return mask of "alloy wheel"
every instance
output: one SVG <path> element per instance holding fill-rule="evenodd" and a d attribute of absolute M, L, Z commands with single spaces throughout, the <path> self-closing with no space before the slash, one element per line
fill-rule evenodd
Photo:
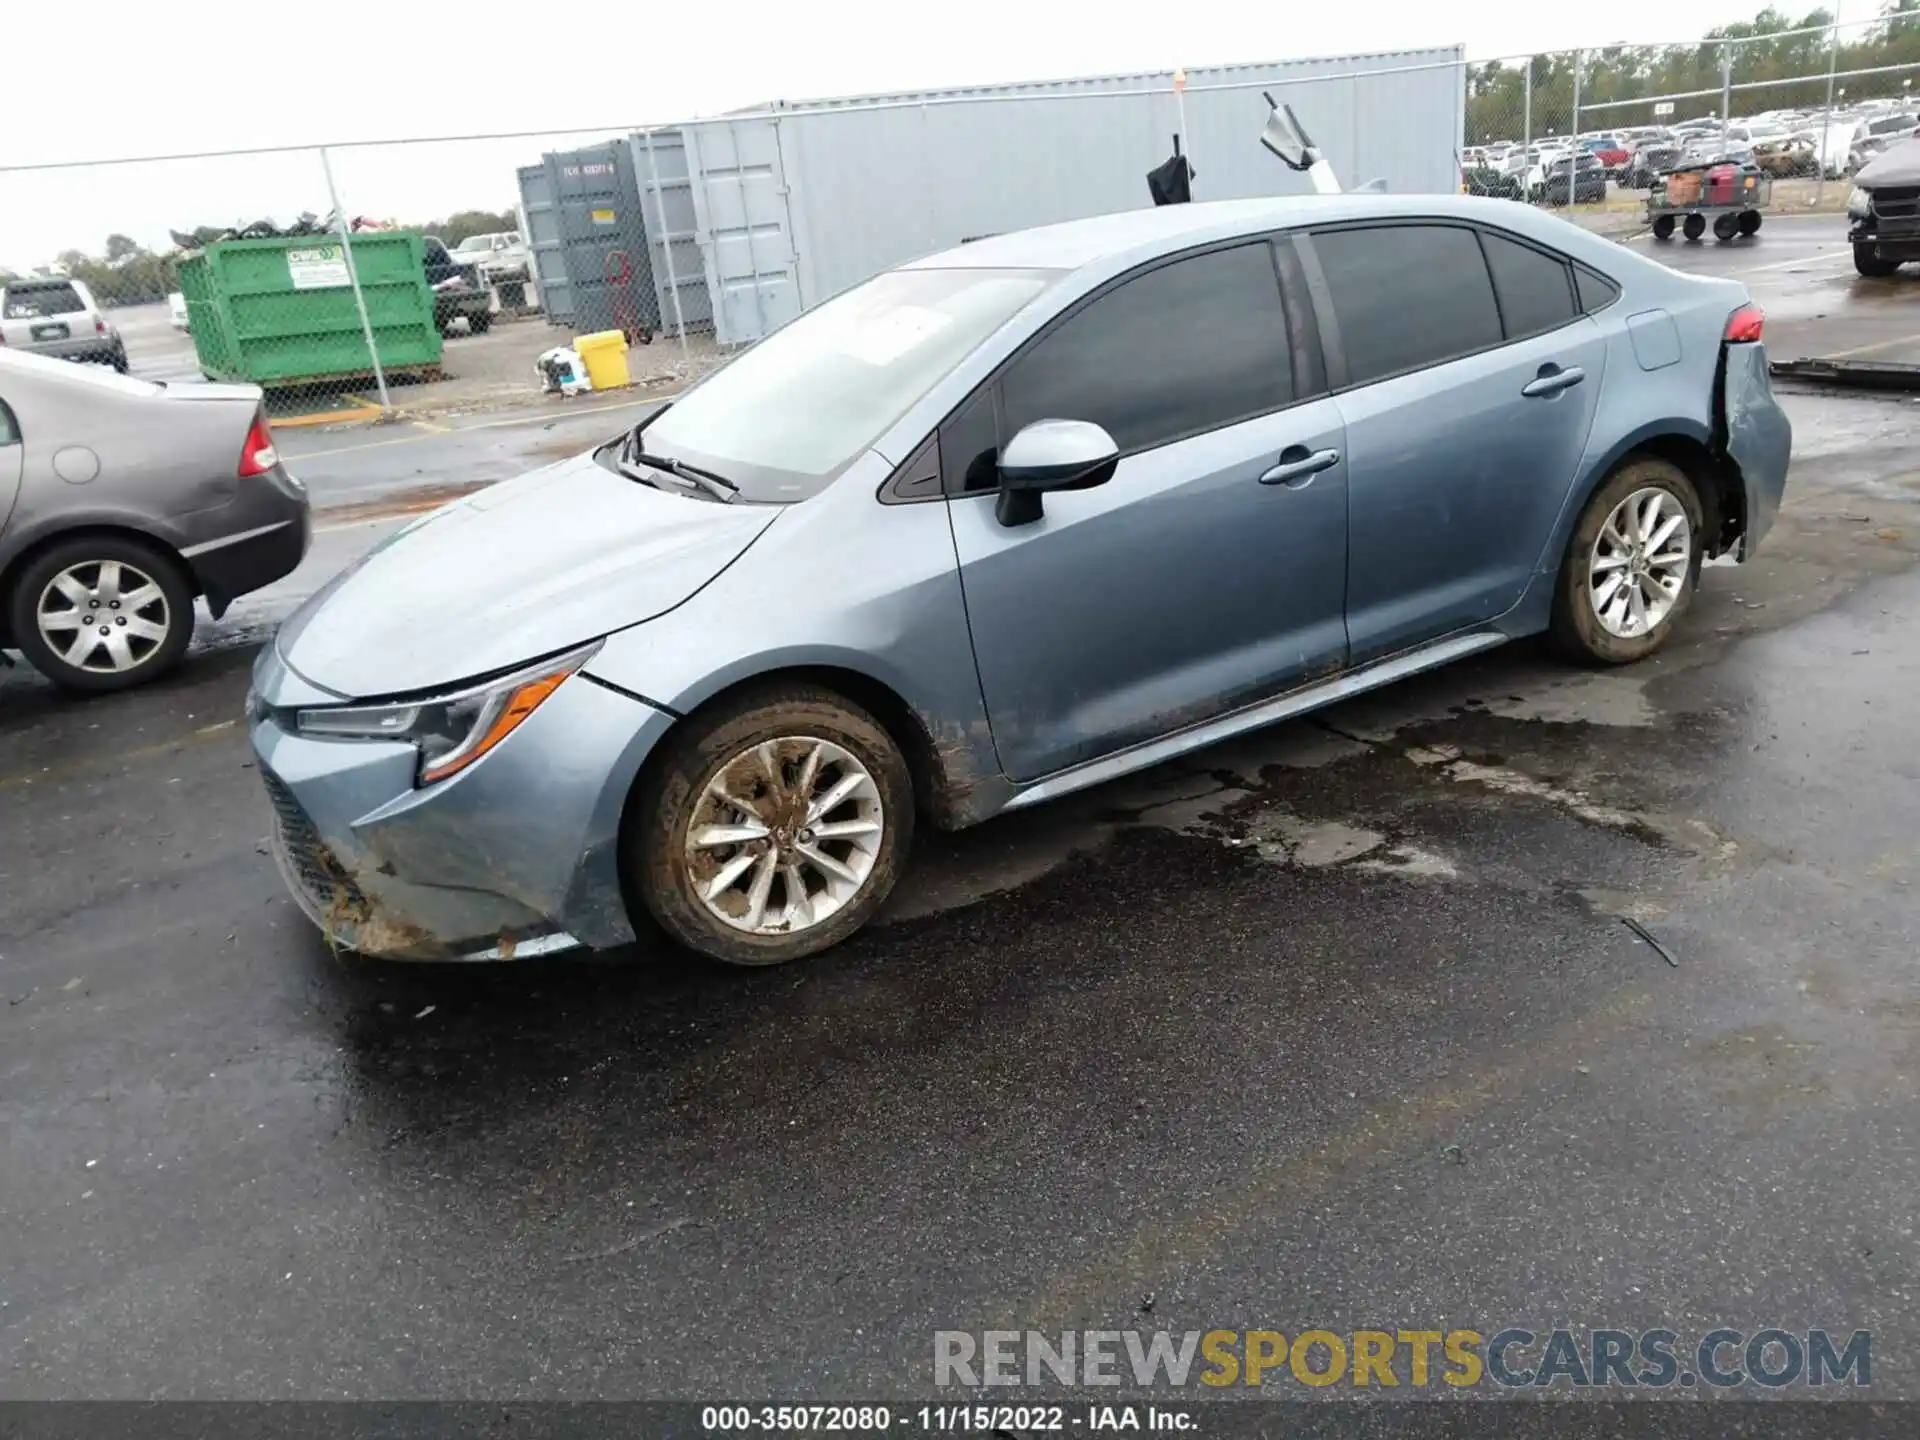
<path fill-rule="evenodd" d="M 122 674 L 144 664 L 167 640 L 173 620 L 165 593 L 154 577 L 126 561 L 102 560 L 77 563 L 57 572 L 43 589 L 36 606 L 36 622 L 41 637 L 55 655 L 77 669 L 96 674 Z"/>
<path fill-rule="evenodd" d="M 1671 613 L 1684 592 L 1692 564 L 1691 527 L 1680 500 L 1664 488 L 1646 487 L 1631 493 L 1612 510 L 1596 538 L 1589 560 L 1588 597 L 1598 622 L 1610 635 L 1625 639 L 1642 637 L 1657 628 Z"/>
<path fill-rule="evenodd" d="M 692 806 L 684 834 L 684 859 L 692 890 L 711 915 L 730 928 L 756 935 L 793 935 L 821 924 L 854 900 L 866 884 L 879 857 L 886 819 L 879 786 L 862 761 L 847 748 L 818 737 L 788 736 L 759 743 L 719 765 Z"/>

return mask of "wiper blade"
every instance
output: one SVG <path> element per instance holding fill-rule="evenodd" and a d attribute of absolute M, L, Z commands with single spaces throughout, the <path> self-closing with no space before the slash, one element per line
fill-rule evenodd
<path fill-rule="evenodd" d="M 739 493 L 739 486 L 723 476 L 680 460 L 649 454 L 641 448 L 638 431 L 630 432 L 622 446 L 620 458 L 640 463 L 681 478 L 704 490 L 716 498 L 726 500 Z"/>

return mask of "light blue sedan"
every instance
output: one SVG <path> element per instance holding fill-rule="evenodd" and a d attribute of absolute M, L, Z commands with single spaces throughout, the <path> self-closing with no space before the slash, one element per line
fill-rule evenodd
<path fill-rule="evenodd" d="M 884 273 L 805 314 L 607 447 L 453 503 L 408 527 L 312 599 L 258 659 L 249 720 L 293 893 L 338 945 L 383 957 L 506 957 L 632 941 L 644 911 L 675 940 L 727 963 L 770 965 L 823 949 L 855 932 L 886 902 L 921 823 L 955 828 L 1062 795 L 1531 633 L 1547 630 L 1574 660 L 1619 665 L 1650 655 L 1681 623 L 1707 555 L 1751 556 L 1780 505 L 1791 431 L 1769 388 L 1760 314 L 1737 282 L 1680 275 L 1568 224 L 1509 204 L 1466 197 L 1352 195 L 1172 206 L 992 237 Z"/>

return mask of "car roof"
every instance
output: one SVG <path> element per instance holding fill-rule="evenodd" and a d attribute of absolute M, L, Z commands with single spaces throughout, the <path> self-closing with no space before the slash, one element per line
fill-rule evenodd
<path fill-rule="evenodd" d="M 1456 194 L 1393 195 L 1367 192 L 1349 194 L 1276 197 L 1161 206 L 1080 219 L 982 238 L 908 262 L 908 269 L 1034 269 L 1070 271 L 1090 267 L 1108 268 L 1116 262 L 1136 263 L 1193 246 L 1274 230 L 1376 218 L 1452 218 L 1482 221 L 1525 232 L 1538 232 L 1543 219 L 1507 201 Z M 1579 229 L 1545 216 L 1559 249 L 1574 250 L 1578 243 L 1560 232 Z"/>

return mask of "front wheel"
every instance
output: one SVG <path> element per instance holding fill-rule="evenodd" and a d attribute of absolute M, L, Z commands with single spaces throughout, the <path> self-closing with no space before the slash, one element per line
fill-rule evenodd
<path fill-rule="evenodd" d="M 1754 210 L 1740 212 L 1738 219 L 1739 234 L 1750 237 L 1758 233 L 1762 226 L 1763 220 L 1761 212 Z"/>
<path fill-rule="evenodd" d="M 1691 480 L 1673 463 L 1648 456 L 1624 464 L 1592 495 L 1568 543 L 1555 593 L 1550 633 L 1559 648 L 1573 658 L 1590 663 L 1625 664 L 1644 658 L 1662 645 L 1691 601 L 1703 561 L 1704 529 L 1700 500 Z"/>
<path fill-rule="evenodd" d="M 1660 215 L 1652 223 L 1652 233 L 1655 241 L 1670 241 L 1673 235 L 1675 227 L 1675 218 L 1670 215 Z"/>
<path fill-rule="evenodd" d="M 193 589 L 178 563 L 158 550 L 134 540 L 102 535 L 57 542 L 26 566 L 8 598 L 10 633 L 27 660 L 58 686 L 78 693 L 121 690 L 159 676 L 178 662 L 186 649 L 194 629 Z"/>
<path fill-rule="evenodd" d="M 1895 274 L 1899 267 L 1899 262 L 1880 256 L 1875 245 L 1871 243 L 1856 243 L 1853 247 L 1853 257 L 1856 270 L 1861 276 L 1872 278 L 1886 278 Z"/>
<path fill-rule="evenodd" d="M 1706 220 L 1704 216 L 1699 214 L 1690 214 L 1685 217 L 1682 227 L 1683 233 L 1687 241 L 1698 241 L 1704 233 L 1706 228 Z"/>
<path fill-rule="evenodd" d="M 904 868 L 911 845 L 915 814 L 911 775 L 898 745 L 871 715 L 832 691 L 809 685 L 787 685 L 754 693 L 683 722 L 666 740 L 667 749 L 641 790 L 627 848 L 626 868 L 633 891 L 666 932 L 690 949 L 725 963 L 747 966 L 776 965 L 824 950 L 853 934 L 880 908 Z"/>

